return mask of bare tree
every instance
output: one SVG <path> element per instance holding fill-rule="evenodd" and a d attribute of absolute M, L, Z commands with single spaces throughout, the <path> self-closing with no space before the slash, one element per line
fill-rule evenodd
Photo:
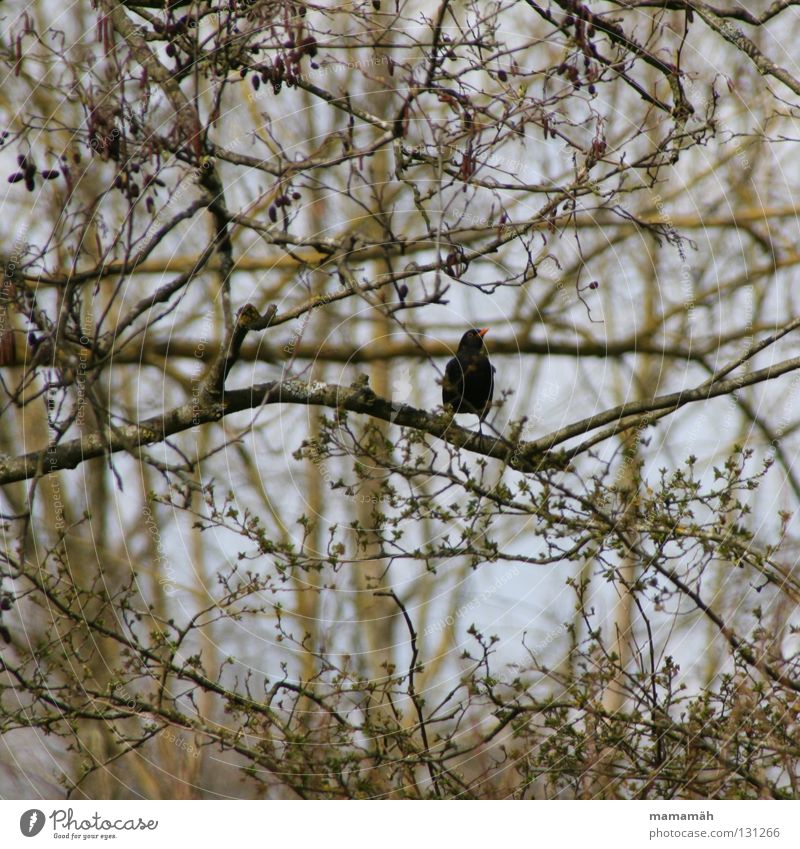
<path fill-rule="evenodd" d="M 37 753 L 28 781 L 89 797 L 151 796 L 723 798 L 796 796 L 800 774 L 798 735 L 798 372 L 794 136 L 800 73 L 781 48 L 799 34 L 794 2 L 773 2 L 760 11 L 694 2 L 475 2 L 376 0 L 336 6 L 275 0 L 97 2 L 63 13 L 42 2 L 6 19 L 2 40 L 3 281 L 0 299 L 2 545 L 0 719 L 3 788 L 16 746 Z M 497 386 L 491 415 L 480 430 L 440 405 L 442 369 L 465 329 L 485 325 Z"/>

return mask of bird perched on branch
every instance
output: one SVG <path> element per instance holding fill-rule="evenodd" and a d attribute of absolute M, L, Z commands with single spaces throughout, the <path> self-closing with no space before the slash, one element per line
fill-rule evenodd
<path fill-rule="evenodd" d="M 442 385 L 442 400 L 444 405 L 450 405 L 456 413 L 471 413 L 477 415 L 482 423 L 490 409 L 494 386 L 494 367 L 490 363 L 483 339 L 489 328 L 468 330 L 462 337 L 456 355 L 447 364 Z"/>

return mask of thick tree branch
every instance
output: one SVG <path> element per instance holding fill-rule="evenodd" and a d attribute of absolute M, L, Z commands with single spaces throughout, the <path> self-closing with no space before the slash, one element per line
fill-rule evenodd
<path fill-rule="evenodd" d="M 725 9 L 708 4 L 704 4 L 707 9 L 720 18 L 736 19 L 753 26 L 760 26 L 779 14 L 787 8 L 800 5 L 797 0 L 776 0 L 768 8 L 759 13 L 754 13 L 748 10 L 743 3 L 739 6 Z M 627 10 L 636 10 L 648 8 L 661 10 L 682 11 L 690 10 L 695 4 L 687 0 L 611 0 L 618 6 Z"/>
<path fill-rule="evenodd" d="M 158 59 L 153 53 L 137 27 L 127 16 L 123 5 L 106 0 L 102 0 L 100 7 L 112 22 L 115 30 L 123 37 L 136 61 L 146 70 L 150 78 L 154 80 L 162 90 L 176 113 L 178 123 L 183 131 L 183 140 L 189 143 L 199 158 L 200 132 L 201 125 L 198 114 L 194 106 L 184 93 L 175 77 Z"/>
<path fill-rule="evenodd" d="M 728 20 L 722 17 L 706 4 L 692 1 L 686 3 L 687 10 L 692 10 L 698 13 L 705 23 L 740 51 L 749 57 L 761 75 L 772 77 L 787 86 L 793 93 L 800 95 L 800 82 L 785 69 L 775 64 L 764 55 L 750 38 Z"/>
<path fill-rule="evenodd" d="M 645 428 L 655 420 L 688 404 L 732 393 L 745 387 L 767 381 L 800 368 L 800 356 L 738 377 L 711 383 L 706 382 L 693 389 L 683 390 L 645 400 L 623 404 L 565 427 L 554 433 L 531 443 L 531 447 L 541 451 L 549 450 L 567 440 L 608 424 L 613 425 L 606 430 L 603 438 L 608 438 L 620 432 L 636 427 Z M 590 445 L 585 444 L 570 452 L 570 456 L 587 449 Z M 598 439 L 591 439 L 591 445 L 597 444 Z"/>
<path fill-rule="evenodd" d="M 777 377 L 800 368 L 798 357 L 738 377 L 650 399 L 621 405 L 570 425 L 536 440 L 513 443 L 504 439 L 479 434 L 457 425 L 444 413 L 431 413 L 405 405 L 399 406 L 374 394 L 365 377 L 348 387 L 318 382 L 306 383 L 298 380 L 272 381 L 224 393 L 218 402 L 204 405 L 195 400 L 136 424 L 118 426 L 108 433 L 99 432 L 0 462 L 0 486 L 76 466 L 89 459 L 147 444 L 159 443 L 170 436 L 220 419 L 229 414 L 270 404 L 290 404 L 325 407 L 365 414 L 400 426 L 414 428 L 441 439 L 456 448 L 460 448 L 507 463 L 513 469 L 529 473 L 549 468 L 566 466 L 567 456 L 553 448 L 571 438 L 613 422 L 618 424 L 609 431 L 609 436 L 621 429 L 634 426 L 622 420 L 637 415 L 646 423 L 647 414 L 677 410 L 687 404 L 727 394 Z"/>
<path fill-rule="evenodd" d="M 111 433 L 97 432 L 15 458 L 0 462 L 0 485 L 48 474 L 63 469 L 74 468 L 89 459 L 137 446 L 158 443 L 173 435 L 220 419 L 229 414 L 272 404 L 289 404 L 319 406 L 365 414 L 400 426 L 411 427 L 440 438 L 454 446 L 507 462 L 513 467 L 525 471 L 534 471 L 542 466 L 541 451 L 523 442 L 518 445 L 479 434 L 457 425 L 445 414 L 433 414 L 404 405 L 399 406 L 374 394 L 365 378 L 349 387 L 322 383 L 306 383 L 298 380 L 272 381 L 247 388 L 225 392 L 218 402 L 203 405 L 197 400 L 183 404 L 162 415 L 152 417 L 139 423 L 119 426 Z M 543 464 L 548 467 L 559 463 L 555 456 Z"/>

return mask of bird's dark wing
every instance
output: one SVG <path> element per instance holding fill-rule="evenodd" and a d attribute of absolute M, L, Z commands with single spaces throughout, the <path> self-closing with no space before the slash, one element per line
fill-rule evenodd
<path fill-rule="evenodd" d="M 443 404 L 448 404 L 452 405 L 457 409 L 460 405 L 463 395 L 463 387 L 464 375 L 461 363 L 457 358 L 453 358 L 447 363 L 442 384 L 442 394 Z"/>
<path fill-rule="evenodd" d="M 494 375 L 496 368 L 485 357 L 478 367 L 477 393 L 474 402 L 476 407 L 481 421 L 483 421 L 490 411 L 494 388 Z"/>

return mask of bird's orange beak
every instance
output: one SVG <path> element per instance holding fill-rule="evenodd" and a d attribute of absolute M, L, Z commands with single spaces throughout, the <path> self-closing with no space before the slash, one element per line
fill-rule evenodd
<path fill-rule="evenodd" d="M 483 328 L 478 331 L 478 336 L 483 337 L 489 332 L 489 328 Z"/>

